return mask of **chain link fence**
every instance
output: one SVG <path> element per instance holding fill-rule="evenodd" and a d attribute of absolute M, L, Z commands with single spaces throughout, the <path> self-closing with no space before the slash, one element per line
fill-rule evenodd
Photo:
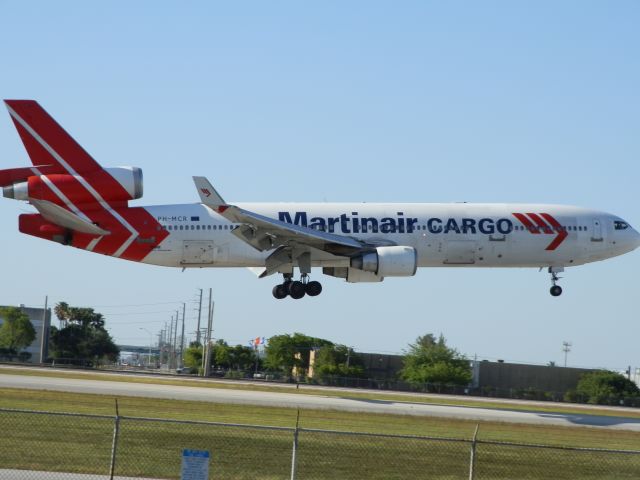
<path fill-rule="evenodd" d="M 467 480 L 502 479 L 640 479 L 640 451 L 629 451 L 520 444 L 472 439 L 463 439 L 362 433 L 290 427 L 278 427 L 129 417 L 58 413 L 0 409 L 0 480 L 25 480 L 180 479 L 183 449 L 204 450 L 210 453 L 209 478 L 214 479 L 463 479 Z"/>

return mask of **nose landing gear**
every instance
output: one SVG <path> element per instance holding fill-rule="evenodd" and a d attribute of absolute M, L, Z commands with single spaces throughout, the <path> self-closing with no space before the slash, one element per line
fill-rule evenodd
<path fill-rule="evenodd" d="M 564 267 L 549 267 L 548 270 L 551 276 L 552 287 L 550 289 L 550 294 L 555 297 L 562 295 L 562 289 L 557 283 L 561 277 L 556 274 L 564 271 Z"/>
<path fill-rule="evenodd" d="M 314 297 L 319 295 L 322 291 L 322 286 L 320 282 L 316 281 L 308 281 L 309 277 L 308 274 L 301 274 L 301 281 L 294 281 L 291 274 L 284 274 L 284 282 L 273 287 L 272 292 L 273 296 L 277 299 L 283 299 L 289 296 L 294 299 L 301 299 L 306 295 Z"/>

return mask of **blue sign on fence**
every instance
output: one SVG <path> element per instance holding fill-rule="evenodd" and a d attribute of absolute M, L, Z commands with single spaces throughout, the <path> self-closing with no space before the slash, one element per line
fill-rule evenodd
<path fill-rule="evenodd" d="M 189 449 L 184 449 L 182 453 L 182 459 L 181 480 L 208 480 L 209 472 L 209 463 L 210 455 L 208 451 L 193 450 Z"/>

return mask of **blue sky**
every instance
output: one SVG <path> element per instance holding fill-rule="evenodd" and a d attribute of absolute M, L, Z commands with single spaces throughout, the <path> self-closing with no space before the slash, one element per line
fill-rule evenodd
<path fill-rule="evenodd" d="M 3 24 L 0 34 L 2 98 L 36 98 L 102 165 L 136 165 L 145 171 L 145 197 L 135 205 L 194 202 L 197 197 L 190 176 L 206 175 L 230 201 L 274 201 L 531 202 L 571 204 L 611 211 L 640 227 L 638 203 L 640 100 L 640 4 L 631 1 L 607 2 L 230 2 L 0 2 Z M 379 285 L 352 285 L 315 273 L 326 289 L 318 299 L 275 301 L 269 293 L 276 279 L 259 280 L 244 269 L 175 270 L 135 264 L 63 247 L 17 233 L 17 215 L 30 207 L 6 199 L 0 203 L 3 258 L 1 303 L 40 306 L 44 299 L 98 307 L 119 342 L 146 344 L 149 336 L 141 327 L 157 332 L 181 301 L 192 302 L 199 288 L 213 288 L 216 301 L 215 336 L 242 343 L 253 337 L 300 331 L 370 351 L 400 352 L 420 334 L 442 332 L 452 345 L 472 357 L 541 363 L 562 361 L 562 340 L 573 342 L 570 366 L 640 367 L 637 287 L 640 253 L 567 270 L 561 283 L 566 292 L 558 299 L 548 295 L 549 277 L 535 270 L 423 269 L 413 279 L 390 279 Z M 7 114 L 0 115 L 0 164 L 4 169 L 28 164 L 28 159 Z M 193 304 L 189 304 L 186 330 L 194 330 Z"/>

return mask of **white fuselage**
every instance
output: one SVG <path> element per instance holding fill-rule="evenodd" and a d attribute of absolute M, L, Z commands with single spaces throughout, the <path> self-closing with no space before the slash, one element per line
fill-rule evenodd
<path fill-rule="evenodd" d="M 602 260 L 632 251 L 640 244 L 640 235 L 621 218 L 604 212 L 569 206 L 533 204 L 482 204 L 460 203 L 441 204 L 307 203 L 262 203 L 258 204 L 236 204 L 241 208 L 279 220 L 354 238 L 375 244 L 409 246 L 416 249 L 419 267 L 467 266 L 480 267 L 568 267 Z M 151 264 L 175 267 L 263 267 L 270 251 L 259 252 L 233 234 L 233 224 L 201 203 L 144 207 L 170 235 L 142 261 Z M 349 259 L 310 248 L 313 267 L 337 267 L 348 266 Z"/>

